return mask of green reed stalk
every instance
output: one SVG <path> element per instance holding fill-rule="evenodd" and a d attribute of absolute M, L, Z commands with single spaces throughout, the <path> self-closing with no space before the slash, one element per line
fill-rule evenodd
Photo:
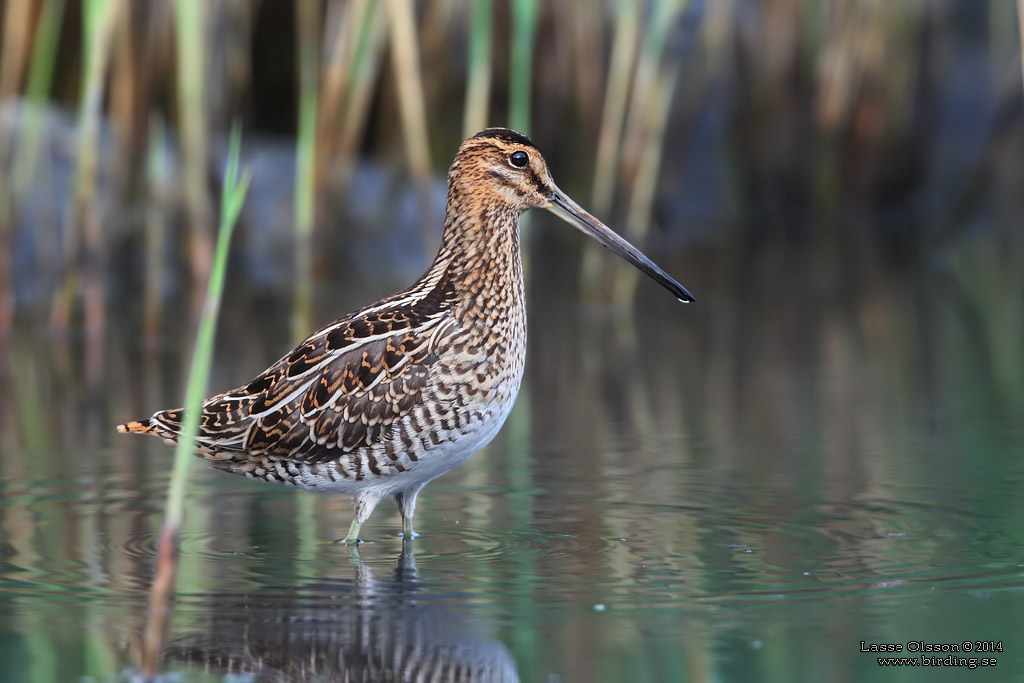
<path fill-rule="evenodd" d="M 184 513 L 185 491 L 199 427 L 201 406 L 209 376 L 216 325 L 223 289 L 230 239 L 243 205 L 251 177 L 248 171 L 239 176 L 240 128 L 236 123 L 231 132 L 228 158 L 223 178 L 220 217 L 216 246 L 205 299 L 198 328 L 187 384 L 183 425 L 175 453 L 172 475 L 166 503 L 146 626 L 142 664 L 143 674 L 150 678 L 155 675 L 160 656 L 169 607 L 169 600 L 176 578 L 180 531 Z"/>
<path fill-rule="evenodd" d="M 195 284 L 199 284 L 207 279 L 211 261 L 210 209 L 207 196 L 206 175 L 207 133 L 205 116 L 206 102 L 203 84 L 206 77 L 206 42 L 203 27 L 204 8 L 208 5 L 202 0 L 178 0 L 174 3 L 175 43 L 177 52 L 178 124 L 182 140 L 181 182 L 189 215 L 190 237 L 189 241 L 190 265 Z"/>
<path fill-rule="evenodd" d="M 486 127 L 491 83 L 492 53 L 492 0 L 472 0 L 469 48 L 468 79 L 464 112 L 463 137 L 465 138 Z"/>
<path fill-rule="evenodd" d="M 318 2 L 314 0 L 300 0 L 296 5 L 296 31 L 300 89 L 294 199 L 295 245 L 295 288 L 293 301 L 292 336 L 298 341 L 306 335 L 311 327 L 312 309 L 312 238 L 314 217 L 316 146 L 318 95 Z"/>
<path fill-rule="evenodd" d="M 512 24 L 510 67 L 509 124 L 512 128 L 527 134 L 530 127 L 531 113 L 532 65 L 534 43 L 540 4 L 537 0 L 516 0 L 511 4 Z"/>

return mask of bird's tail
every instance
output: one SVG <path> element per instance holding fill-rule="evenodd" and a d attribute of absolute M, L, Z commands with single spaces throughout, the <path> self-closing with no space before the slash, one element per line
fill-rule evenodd
<path fill-rule="evenodd" d="M 134 433 L 149 434 L 171 440 L 176 440 L 181 429 L 183 412 L 181 409 L 160 411 L 148 418 L 141 421 L 131 421 L 117 426 L 117 431 L 121 433 Z"/>
<path fill-rule="evenodd" d="M 149 418 L 142 421 L 131 421 L 117 426 L 116 428 L 118 433 L 149 433 L 154 431 Z"/>
<path fill-rule="evenodd" d="M 147 434 L 161 438 L 167 443 L 172 445 L 177 443 L 180 437 L 184 413 L 182 409 L 159 411 L 149 418 L 139 421 L 132 421 L 118 425 L 116 428 L 118 433 L 134 433 Z M 212 436 L 201 427 L 195 446 L 196 453 L 206 459 L 215 461 L 235 459 L 239 453 L 244 453 L 244 438 L 246 423 L 233 424 L 235 431 L 227 433 L 227 439 L 224 432 Z"/>

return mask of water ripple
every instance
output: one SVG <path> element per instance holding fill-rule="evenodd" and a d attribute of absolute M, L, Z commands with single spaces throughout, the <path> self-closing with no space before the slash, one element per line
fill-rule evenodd
<path fill-rule="evenodd" d="M 1015 528 L 999 512 L 1022 502 L 1012 482 L 996 492 L 1007 505 L 986 506 L 959 491 L 924 485 L 902 488 L 897 497 L 882 492 L 836 499 L 793 500 L 782 485 L 711 481 L 708 476 L 690 476 L 678 501 L 622 499 L 613 489 L 600 497 L 578 486 L 525 491 L 494 487 L 452 487 L 434 496 L 419 518 L 424 535 L 416 541 L 418 599 L 478 604 L 514 604 L 527 596 L 540 611 L 565 609 L 674 610 L 782 600 L 835 600 L 877 596 L 912 596 L 947 591 L 995 591 L 1024 586 Z M 36 530 L 30 536 L 6 535 L 0 544 L 0 592 L 10 601 L 45 594 L 61 599 L 143 604 L 152 573 L 164 486 L 162 479 L 135 480 L 115 472 L 49 480 L 4 482 L 0 502 L 1 516 Z M 348 509 L 342 500 L 318 496 L 310 520 L 296 515 L 296 492 L 238 482 L 213 474 L 200 476 L 192 493 L 195 511 L 182 536 L 182 605 L 201 608 L 208 596 L 303 586 L 290 600 L 313 605 L 344 588 L 361 566 L 374 570 L 390 565 L 403 549 L 393 512 L 378 513 L 368 526 L 368 539 L 354 562 L 347 548 L 322 537 Z"/>

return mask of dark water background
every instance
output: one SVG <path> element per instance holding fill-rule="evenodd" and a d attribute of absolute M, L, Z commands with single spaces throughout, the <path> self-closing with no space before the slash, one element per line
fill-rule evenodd
<path fill-rule="evenodd" d="M 737 681 L 1024 681 L 1024 146 L 1019 43 L 1012 3 L 949 2 L 926 3 L 708 3 L 669 33 L 666 62 L 673 80 L 645 233 L 630 236 L 698 297 L 686 307 L 646 281 L 624 303 L 606 295 L 627 266 L 594 258 L 577 233 L 548 215 L 533 216 L 526 231 L 530 339 L 525 383 L 508 422 L 491 446 L 420 494 L 414 555 L 402 552 L 398 512 L 385 502 L 365 526 L 359 562 L 337 543 L 352 517 L 348 500 L 251 482 L 197 466 L 193 469 L 165 670 L 167 680 L 422 680 L 588 682 Z M 103 239 L 69 259 L 86 273 L 74 284 L 71 323 L 54 331 L 51 303 L 62 286 L 74 163 L 74 114 L 50 105 L 43 128 L 45 172 L 0 220 L 13 319 L 0 333 L 0 681 L 122 681 L 136 670 L 172 451 L 155 440 L 117 436 L 113 425 L 180 403 L 195 329 L 184 210 L 173 199 L 178 163 L 172 126 L 163 195 L 124 189 L 147 173 L 117 142 L 118 110 L 103 122 L 95 201 Z M 434 174 L 419 195 L 404 173 L 393 86 L 384 70 L 344 191 L 326 181 L 319 202 L 309 329 L 403 286 L 421 273 L 440 238 L 443 171 L 457 145 L 463 83 L 459 49 L 443 50 L 427 83 Z M 244 160 L 254 180 L 233 248 L 209 392 L 242 384 L 292 347 L 294 142 L 276 60 L 295 46 L 271 40 L 280 7 L 259 14 L 249 113 Z M 565 77 L 588 43 L 583 30 L 569 44 L 550 40 L 591 10 L 569 1 L 541 14 L 532 130 L 560 186 L 587 207 L 603 199 L 590 194 L 598 120 L 581 96 L 602 82 Z M 859 643 L 1000 644 L 996 652 L 957 652 L 956 657 L 994 657 L 995 667 L 882 668 Z M 646 190 L 625 167 L 603 220 L 628 233 L 633 195 Z M 21 102 L 0 100 L 0 133 L 22 140 Z M 147 328 L 145 288 L 159 263 L 159 326 Z M 154 217 L 168 234 L 156 260 L 146 252 L 144 234 Z M 58 76 L 53 102 L 67 106 L 76 81 L 69 67 Z M 604 63 L 613 22 L 605 16 L 596 57 L 582 64 Z M 211 176 L 220 172 L 222 138 L 210 136 Z M 63 41 L 57 65 L 75 63 L 78 45 Z M 424 3 L 423 25 L 435 20 L 450 3 Z M 595 263 L 612 281 L 586 284 Z M 89 273 L 99 273 L 99 300 L 88 295 Z M 424 31 L 424 52 L 446 44 Z M 505 124 L 497 97 L 492 122 Z"/>

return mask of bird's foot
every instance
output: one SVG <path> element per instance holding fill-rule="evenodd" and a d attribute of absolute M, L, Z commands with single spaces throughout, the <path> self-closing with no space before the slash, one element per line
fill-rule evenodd
<path fill-rule="evenodd" d="M 363 542 L 359 537 L 360 531 L 362 525 L 357 518 L 353 520 L 352 524 L 351 524 L 347 534 L 343 539 L 339 541 L 342 544 L 351 547 L 356 547 Z"/>
<path fill-rule="evenodd" d="M 356 537 L 348 537 L 347 537 L 336 540 L 332 542 L 339 545 L 343 545 L 351 547 L 357 547 L 366 542 Z"/>

